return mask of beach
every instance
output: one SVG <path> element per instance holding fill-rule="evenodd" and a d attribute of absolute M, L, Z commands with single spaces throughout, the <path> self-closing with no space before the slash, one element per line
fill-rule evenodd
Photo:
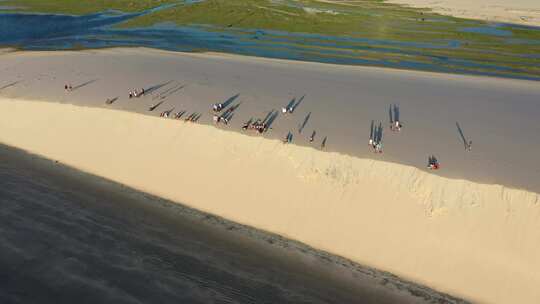
<path fill-rule="evenodd" d="M 73 167 L 187 206 L 290 238 L 368 266 L 380 269 L 460 298 L 481 303 L 535 303 L 539 301 L 540 265 L 540 198 L 540 165 L 536 160 L 540 147 L 537 139 L 540 92 L 538 82 L 362 67 L 351 67 L 216 54 L 187 54 L 141 49 L 110 49 L 78 52 L 16 52 L 0 55 L 0 143 L 23 149 Z M 241 127 L 250 117 L 263 117 L 271 110 L 278 111 L 293 99 L 302 101 L 292 115 L 280 114 L 266 135 L 242 132 Z M 240 104 L 228 126 L 212 126 L 211 105 L 236 96 L 232 104 Z M 368 147 L 371 120 L 383 126 L 384 153 L 376 154 Z M 166 110 L 202 113 L 200 121 L 196 124 L 158 116 Z M 391 105 L 399 105 L 402 131 L 389 131 L 388 110 Z M 128 91 L 139 88 L 152 89 L 145 97 L 127 99 Z M 426 168 L 429 155 L 437 155 L 442 169 L 433 171 Z M 293 134 L 292 144 L 281 143 L 287 131 Z M 471 152 L 464 149 L 463 137 L 473 142 Z M 63 90 L 66 83 L 74 85 L 70 93 Z M 312 144 L 308 139 L 314 130 L 317 134 Z M 151 113 L 148 107 L 163 102 Z M 327 137 L 326 147 L 321 149 L 322 138 Z M 104 101 L 119 97 L 110 106 Z M 299 129 L 309 115 L 301 134 Z"/>
<path fill-rule="evenodd" d="M 390 0 L 389 3 L 395 3 L 420 8 L 427 8 L 431 9 L 436 13 L 457 17 L 483 20 L 492 22 L 521 24 L 531 26 L 540 26 L 540 4 L 534 0 L 519 0 L 515 1 L 493 0 L 482 0 L 478 1 L 456 0 Z"/>

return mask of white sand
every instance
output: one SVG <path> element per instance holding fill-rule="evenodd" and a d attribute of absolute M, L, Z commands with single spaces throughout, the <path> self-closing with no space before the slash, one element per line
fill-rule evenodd
<path fill-rule="evenodd" d="M 486 303 L 540 303 L 540 233 L 539 164 L 536 160 L 540 152 L 538 115 L 540 90 L 537 82 L 316 64 L 229 56 L 175 54 L 157 51 L 116 49 L 100 51 L 8 54 L 0 56 L 1 86 L 16 80 L 23 81 L 0 91 L 0 142 L 31 151 L 75 167 L 178 202 L 246 224 L 284 235 L 366 265 L 389 271 L 459 297 Z M 152 96 L 128 101 L 124 94 L 131 88 L 160 83 L 174 79 L 187 85 L 184 91 L 169 98 L 161 110 L 175 107 L 205 113 L 204 122 L 209 122 L 208 109 L 210 104 L 240 92 L 242 104 L 230 129 L 235 130 L 252 115 L 263 116 L 268 110 L 282 106 L 293 96 L 307 95 L 304 103 L 292 117 L 279 117 L 274 128 L 267 137 L 280 138 L 289 130 L 293 130 L 310 110 L 313 116 L 306 133 L 300 136 L 294 131 L 296 144 L 308 145 L 306 138 L 313 128 L 329 138 L 329 149 L 355 155 L 348 156 L 241 134 L 204 125 L 196 125 L 128 112 L 143 112 L 152 102 Z M 385 153 L 375 157 L 366 146 L 370 119 L 379 119 L 386 123 L 389 102 L 399 102 L 405 127 L 401 134 L 385 134 Z M 455 120 L 460 120 L 465 133 L 474 140 L 473 152 L 465 152 L 455 129 Z M 440 172 L 425 172 L 426 153 L 437 153 L 444 166 Z M 64 93 L 62 87 L 67 80 L 76 85 L 94 79 L 98 81 L 71 93 Z M 105 110 L 104 99 L 116 96 L 122 97 L 110 108 L 128 111 Z"/>
<path fill-rule="evenodd" d="M 438 13 L 448 15 L 473 19 L 477 19 L 495 22 L 512 23 L 534 26 L 540 26 L 540 1 L 536 0 L 443 0 L 388 0 L 389 3 L 395 3 L 408 5 L 413 7 L 424 8 L 429 8 Z"/>

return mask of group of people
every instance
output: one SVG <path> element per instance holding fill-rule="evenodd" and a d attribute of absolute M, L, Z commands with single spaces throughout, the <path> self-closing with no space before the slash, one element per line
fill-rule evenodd
<path fill-rule="evenodd" d="M 161 112 L 160 117 L 167 118 L 171 115 L 170 114 L 173 110 L 174 109 L 169 109 L 171 110 L 168 110 Z"/>
<path fill-rule="evenodd" d="M 214 113 L 213 120 L 216 124 L 221 123 L 228 124 L 239 104 L 231 106 L 224 112 L 220 114 L 229 104 L 220 103 L 212 104 L 212 110 Z M 369 139 L 369 145 L 372 149 L 374 153 L 383 153 L 383 145 L 382 141 L 383 135 L 383 128 L 381 122 L 376 128 L 373 121 L 371 122 L 371 131 Z M 253 130 L 260 134 L 265 133 L 270 127 L 269 125 L 273 119 L 268 119 L 274 115 L 274 111 L 271 111 L 264 120 L 250 118 L 242 127 L 243 130 Z M 394 132 L 400 132 L 403 126 L 399 119 L 400 113 L 398 105 L 391 105 L 389 110 L 390 126 L 390 130 Z M 281 108 L 281 112 L 285 114 L 292 114 L 303 98 L 295 103 L 295 99 L 291 100 L 287 106 Z M 436 170 L 440 169 L 440 164 L 435 156 L 429 155 L 427 169 Z M 196 122 L 201 118 L 202 114 L 194 112 L 183 120 L 187 122 Z M 145 93 L 144 87 L 138 90 L 130 91 L 128 95 L 130 98 L 143 96 Z M 289 131 L 283 139 L 283 143 L 291 143 L 293 138 L 293 134 Z M 187 111 L 180 111 L 173 114 L 172 118 L 180 120 Z M 472 141 L 465 141 L 464 137 L 465 151 L 471 151 L 472 147 Z M 160 117 L 168 118 L 171 114 L 173 109 L 161 112 Z M 64 86 L 65 91 L 69 92 L 73 90 L 72 84 L 67 82 Z M 316 131 L 314 130 L 309 138 L 311 144 L 315 139 Z M 321 148 L 325 148 L 327 138 L 322 139 Z M 106 103 L 111 104 L 116 99 L 107 99 Z M 149 109 L 152 110 L 158 105 L 154 105 Z M 276 110 L 274 120 L 278 112 Z"/>
<path fill-rule="evenodd" d="M 181 117 L 186 113 L 185 109 L 184 111 L 179 111 L 175 113 L 174 112 L 173 119 L 181 119 Z"/>
<path fill-rule="evenodd" d="M 434 170 L 438 170 L 440 167 L 440 165 L 436 157 L 432 155 L 428 157 L 428 169 Z"/>
<path fill-rule="evenodd" d="M 371 130 L 369 140 L 369 145 L 372 149 L 374 153 L 382 153 L 383 151 L 383 146 L 382 142 L 383 134 L 383 130 L 382 123 L 379 123 L 378 127 L 374 127 L 374 121 L 372 121 L 371 124 Z"/>
<path fill-rule="evenodd" d="M 400 121 L 397 120 L 395 121 L 394 122 L 390 124 L 390 129 L 395 132 L 397 132 L 401 131 L 402 127 L 402 123 L 401 125 Z"/>
<path fill-rule="evenodd" d="M 196 122 L 201 118 L 202 114 L 195 112 L 191 114 L 184 119 L 185 122 L 191 122 L 195 123 Z"/>
<path fill-rule="evenodd" d="M 268 126 L 266 122 L 265 122 L 260 119 L 255 120 L 254 122 L 252 118 L 250 120 L 245 123 L 242 127 L 243 130 L 253 130 L 260 134 L 264 133 L 268 130 Z"/>
<path fill-rule="evenodd" d="M 128 95 L 130 99 L 134 97 L 139 97 L 144 95 L 145 93 L 144 87 L 139 90 L 135 89 L 134 91 L 130 91 Z"/>
<path fill-rule="evenodd" d="M 160 113 L 160 117 L 167 118 L 171 117 L 172 118 L 178 120 L 180 120 L 186 112 L 185 110 L 181 111 L 179 111 L 171 115 L 171 114 L 174 109 L 169 109 L 171 110 L 167 110 Z M 186 122 L 197 122 L 201 117 L 203 115 L 197 112 L 193 112 L 193 113 L 187 116 L 184 120 Z"/>
<path fill-rule="evenodd" d="M 466 151 L 470 152 L 472 149 L 472 141 L 469 140 L 465 147 Z"/>
<path fill-rule="evenodd" d="M 212 110 L 214 113 L 213 120 L 216 124 L 221 123 L 228 124 L 239 104 L 230 107 L 223 113 L 219 114 L 226 106 L 222 103 L 217 103 L 212 105 Z M 375 128 L 372 120 L 370 139 L 369 137 L 369 145 L 373 150 L 374 153 L 383 153 L 383 148 L 382 138 L 383 132 L 383 128 L 381 123 Z M 268 118 L 263 120 L 259 119 L 253 120 L 253 117 L 242 126 L 242 130 L 253 130 L 260 134 L 264 133 L 269 129 Z M 389 108 L 390 120 L 390 130 L 396 132 L 400 132 L 403 126 L 399 119 L 399 109 L 395 104 Z M 436 157 L 432 155 L 428 157 L 428 168 L 432 170 L 438 170 L 440 165 Z M 283 114 L 292 114 L 299 103 L 295 104 L 294 98 L 289 104 L 281 109 Z M 194 112 L 185 118 L 184 121 L 189 122 L 197 122 L 203 114 Z M 129 91 L 129 98 L 138 97 L 145 95 L 145 91 L 142 87 L 140 90 Z M 291 143 L 293 138 L 293 134 L 289 131 L 283 140 L 284 143 Z M 180 111 L 171 116 L 175 119 L 180 119 L 187 111 Z M 173 109 L 161 112 L 160 117 L 168 118 L 171 114 Z M 314 130 L 309 138 L 310 143 L 314 141 L 317 132 Z M 467 151 L 471 151 L 472 141 L 469 141 L 465 147 Z M 73 89 L 71 84 L 65 84 L 65 90 L 70 91 Z M 325 137 L 321 144 L 321 148 L 325 148 L 327 138 Z"/>
<path fill-rule="evenodd" d="M 220 114 L 219 113 L 223 108 L 223 104 L 214 104 L 213 106 L 213 110 L 216 114 L 213 115 L 213 120 L 215 124 L 223 123 L 226 125 L 228 124 L 234 115 L 234 111 L 238 108 L 239 104 L 234 105 L 230 107 L 224 112 Z"/>
<path fill-rule="evenodd" d="M 215 124 L 223 123 L 226 125 L 229 123 L 233 116 L 233 113 L 227 113 L 229 114 L 220 115 L 216 115 L 216 113 L 213 117 L 213 120 Z"/>
<path fill-rule="evenodd" d="M 286 113 L 291 114 L 293 112 L 293 108 L 291 107 L 282 107 L 282 113 L 284 114 L 288 114 Z"/>
<path fill-rule="evenodd" d="M 257 119 L 251 118 L 242 125 L 242 130 L 246 131 L 249 130 L 253 130 L 259 134 L 263 134 L 269 130 L 270 126 L 277 116 L 279 112 L 273 110 L 268 113 L 265 119 Z M 215 114 L 213 116 L 213 122 L 216 124 L 221 123 L 228 124 L 239 104 L 231 106 L 222 114 L 218 114 L 227 107 L 229 104 L 219 103 L 212 104 L 212 110 Z M 289 102 L 289 104 L 282 108 L 282 113 L 287 114 L 292 114 L 303 99 L 303 97 L 297 101 L 294 99 Z M 288 143 L 292 142 L 292 133 L 288 132 L 283 141 L 284 143 Z M 309 138 L 310 143 L 314 142 L 316 134 L 315 129 Z M 321 148 L 326 147 L 326 136 L 321 143 Z"/>
<path fill-rule="evenodd" d="M 226 106 L 222 103 L 217 103 L 212 105 L 212 110 L 214 113 L 213 120 L 216 124 L 221 123 L 228 124 L 239 104 L 230 107 L 224 112 L 219 114 Z M 383 130 L 382 123 L 375 127 L 372 120 L 369 142 L 369 146 L 373 149 L 373 153 L 383 153 L 383 145 L 382 141 L 383 135 Z M 264 133 L 269 129 L 268 118 L 274 112 L 272 112 L 263 120 L 250 118 L 242 127 L 243 130 L 253 130 L 260 134 Z M 390 107 L 390 130 L 396 132 L 400 132 L 403 126 L 399 119 L 399 108 L 395 105 Z M 428 158 L 428 169 L 433 170 L 438 170 L 440 166 L 439 162 L 435 156 L 431 155 Z M 282 108 L 282 113 L 290 114 L 294 112 L 296 104 L 293 99 L 287 106 Z M 197 122 L 203 114 L 195 112 L 185 118 L 184 121 L 189 122 Z M 129 98 L 144 96 L 144 89 L 129 91 Z M 291 143 L 293 139 L 293 134 L 289 131 L 283 139 L 283 143 Z M 172 118 L 180 120 L 187 111 L 180 111 L 173 114 Z M 160 117 L 169 118 L 173 109 L 161 112 Z M 314 141 L 317 132 L 314 130 L 309 138 L 310 143 Z M 466 151 L 471 151 L 472 141 L 469 141 L 465 146 Z M 73 89 L 71 84 L 65 84 L 65 90 L 70 91 Z M 327 138 L 322 139 L 321 148 L 325 149 Z"/>
<path fill-rule="evenodd" d="M 218 112 L 220 112 L 224 107 L 223 103 L 217 103 L 212 105 L 212 110 L 217 113 Z"/>
<path fill-rule="evenodd" d="M 256 119 L 254 122 L 254 118 L 250 118 L 242 127 L 243 130 L 253 130 L 260 134 L 264 133 L 270 129 L 273 122 L 277 117 L 278 116 L 278 112 L 274 110 L 270 111 L 270 113 L 269 111 L 264 119 Z"/>
<path fill-rule="evenodd" d="M 293 135 L 289 130 L 288 132 L 283 139 L 283 143 L 287 144 L 292 142 L 293 136 Z M 309 141 L 311 144 L 314 140 L 316 133 L 316 131 L 314 130 L 309 138 Z M 323 149 L 326 147 L 327 137 L 324 137 L 321 143 L 321 149 Z"/>
<path fill-rule="evenodd" d="M 281 112 L 284 114 L 292 114 L 301 103 L 303 101 L 304 97 L 305 96 L 301 96 L 296 102 L 296 98 L 293 98 L 286 106 L 282 107 Z"/>
<path fill-rule="evenodd" d="M 378 141 L 370 138 L 369 143 L 369 144 L 372 148 L 374 153 L 383 153 L 383 146 L 382 141 Z"/>

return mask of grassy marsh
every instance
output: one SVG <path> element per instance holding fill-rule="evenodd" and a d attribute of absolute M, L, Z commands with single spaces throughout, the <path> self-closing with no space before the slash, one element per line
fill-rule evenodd
<path fill-rule="evenodd" d="M 342 52 L 344 57 L 355 56 L 368 60 L 409 61 L 435 63 L 442 67 L 452 67 L 456 61 L 466 62 L 460 69 L 466 72 L 482 72 L 502 73 L 510 75 L 540 77 L 540 29 L 501 24 L 495 26 L 484 22 L 439 15 L 427 10 L 405 7 L 376 0 L 335 1 L 331 0 L 205 0 L 201 1 L 161 0 L 118 0 L 81 2 L 74 0 L 7 0 L 4 4 L 24 7 L 25 11 L 83 14 L 113 9 L 129 12 L 139 12 L 162 5 L 175 3 L 176 5 L 147 13 L 116 26 L 120 28 L 143 28 L 166 22 L 180 26 L 202 26 L 209 31 L 233 33 L 251 30 L 264 30 L 263 35 L 271 36 L 273 31 L 280 33 L 280 39 L 288 39 L 290 45 L 297 45 L 310 52 L 317 52 L 317 48 Z M 258 39 L 257 35 L 244 34 L 241 39 Z M 488 33 L 473 30 L 486 28 Z M 497 35 L 498 31 L 506 35 Z"/>

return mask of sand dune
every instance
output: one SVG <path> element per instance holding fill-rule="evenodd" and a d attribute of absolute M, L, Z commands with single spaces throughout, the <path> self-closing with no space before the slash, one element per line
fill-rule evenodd
<path fill-rule="evenodd" d="M 356 67 L 212 54 L 185 54 L 143 49 L 113 49 L 75 52 L 19 52 L 0 56 L 0 87 L 19 81 L 16 85 L 0 90 L 0 96 L 21 99 L 66 103 L 84 106 L 113 108 L 155 116 L 166 110 L 195 112 L 202 113 L 201 123 L 212 124 L 211 105 L 237 95 L 236 103 L 241 103 L 227 129 L 240 131 L 242 124 L 251 117 L 263 118 L 272 110 L 279 110 L 293 99 L 304 99 L 293 115 L 280 115 L 265 138 L 281 139 L 291 130 L 294 136 L 293 142 L 298 145 L 318 147 L 324 137 L 328 135 L 327 150 L 360 157 L 380 159 L 425 169 L 429 154 L 435 154 L 444 169 L 434 173 L 439 175 L 489 184 L 500 184 L 540 193 L 540 162 L 536 161 L 540 151 L 540 144 L 534 140 L 540 132 L 539 115 L 540 86 L 539 82 L 430 73 L 365 67 Z M 383 155 L 374 155 L 367 146 L 371 120 L 382 123 L 384 150 Z M 404 128 L 399 135 L 388 131 L 388 111 L 391 104 L 399 105 Z M 147 89 L 156 88 L 152 95 L 131 100 L 127 98 L 128 91 L 143 87 Z M 472 153 L 465 152 L 463 142 L 455 123 L 460 124 L 466 139 L 473 141 Z M 312 114 L 301 135 L 297 131 L 310 111 Z M 68 94 L 62 88 L 68 82 L 79 88 Z M 307 140 L 313 130 L 318 132 L 312 144 Z M 147 108 L 162 101 L 161 105 L 150 113 Z M 104 101 L 119 97 L 112 105 L 106 105 Z M 155 98 L 165 92 L 166 99 Z"/>
<path fill-rule="evenodd" d="M 0 142 L 19 147 L 151 193 L 246 224 L 284 235 L 364 264 L 383 269 L 449 293 L 475 301 L 490 303 L 537 303 L 540 299 L 540 272 L 540 199 L 536 193 L 433 175 L 413 167 L 376 160 L 359 158 L 292 145 L 284 145 L 280 141 L 248 136 L 203 125 L 196 125 L 120 111 L 2 98 L 0 102 Z"/>
<path fill-rule="evenodd" d="M 245 224 L 280 234 L 366 265 L 388 271 L 459 297 L 486 303 L 536 303 L 540 302 L 540 206 L 540 164 L 537 160 L 540 150 L 538 122 L 540 90 L 537 82 L 361 67 L 351 67 L 212 54 L 182 54 L 142 49 L 115 49 L 77 52 L 37 52 L 7 53 L 0 56 L 0 143 L 12 145 L 154 194 Z M 303 100 L 293 115 L 279 115 L 271 130 L 264 137 L 239 134 L 241 125 L 251 117 L 262 117 L 292 101 Z M 236 96 L 231 104 L 240 104 L 229 126 L 211 126 L 210 105 Z M 384 125 L 384 154 L 375 156 L 367 146 L 371 119 Z M 201 112 L 200 125 L 157 117 L 163 110 Z M 391 103 L 399 105 L 404 128 L 399 135 L 388 131 L 388 109 Z M 435 154 L 441 161 L 442 169 L 436 172 L 425 170 L 428 154 Z M 149 92 L 144 98 L 127 99 L 127 91 L 143 87 Z M 466 152 L 456 122 L 460 125 L 465 138 L 474 142 L 472 152 Z M 294 145 L 285 145 L 280 141 L 291 130 Z M 329 138 L 325 152 L 318 149 L 325 135 Z M 74 91 L 65 93 L 62 86 L 71 81 Z M 307 140 L 314 130 L 318 134 L 313 144 Z M 153 112 L 148 107 L 159 104 Z"/>

